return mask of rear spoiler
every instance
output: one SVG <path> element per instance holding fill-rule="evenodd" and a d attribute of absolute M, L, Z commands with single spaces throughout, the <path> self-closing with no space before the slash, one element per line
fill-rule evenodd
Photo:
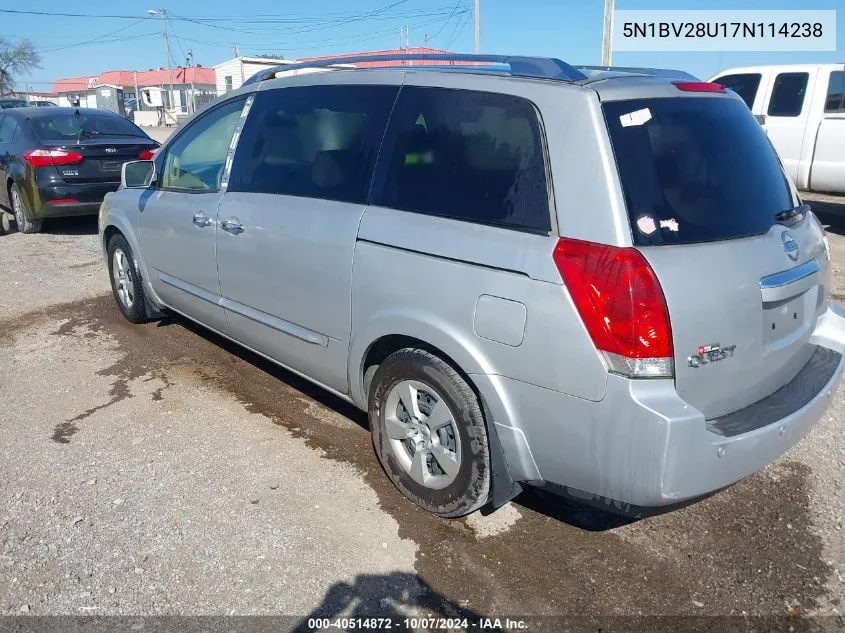
<path fill-rule="evenodd" d="M 639 75 L 669 78 L 687 81 L 701 81 L 699 78 L 684 71 L 672 69 L 631 67 L 613 66 L 603 66 L 581 65 L 574 67 L 588 76 L 589 80 L 607 79 L 613 77 L 620 77 L 628 75 Z"/>

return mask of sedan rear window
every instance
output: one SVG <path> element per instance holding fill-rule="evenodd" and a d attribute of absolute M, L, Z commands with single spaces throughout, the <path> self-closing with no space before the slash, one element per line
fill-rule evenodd
<path fill-rule="evenodd" d="M 603 107 L 620 176 L 635 243 L 639 245 L 682 244 L 730 239 L 765 233 L 773 225 L 775 214 L 793 207 L 789 186 L 779 161 L 765 133 L 744 104 L 735 99 L 701 97 L 653 99 L 608 102 Z"/>
<path fill-rule="evenodd" d="M 38 138 L 45 141 L 67 141 L 78 142 L 87 138 L 98 137 L 135 137 L 146 138 L 145 132 L 123 117 L 68 113 L 45 117 L 33 117 L 30 121 L 33 130 Z"/>

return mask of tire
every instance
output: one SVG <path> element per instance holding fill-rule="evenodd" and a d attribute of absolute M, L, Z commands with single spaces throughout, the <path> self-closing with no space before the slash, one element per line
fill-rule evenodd
<path fill-rule="evenodd" d="M 11 229 L 11 215 L 1 210 L 0 211 L 0 235 L 4 235 L 10 233 Z"/>
<path fill-rule="evenodd" d="M 479 401 L 472 389 L 456 370 L 442 359 L 424 349 L 406 348 L 393 353 L 378 368 L 373 377 L 368 406 L 372 438 L 376 453 L 388 477 L 405 496 L 428 512 L 443 517 L 457 517 L 469 514 L 487 503 L 490 490 L 490 458 L 487 431 Z M 411 400 L 412 417 L 404 403 Z"/>
<path fill-rule="evenodd" d="M 40 232 L 42 225 L 42 220 L 31 220 L 29 217 L 30 211 L 27 206 L 25 198 L 21 192 L 19 187 L 15 182 L 10 189 L 10 198 L 15 219 L 19 233 L 31 234 Z"/>
<path fill-rule="evenodd" d="M 116 234 L 110 240 L 107 247 L 109 275 L 114 297 L 120 311 L 127 320 L 135 324 L 143 323 L 149 320 L 146 313 L 145 298 L 141 276 L 137 268 L 131 248 L 122 234 Z"/>

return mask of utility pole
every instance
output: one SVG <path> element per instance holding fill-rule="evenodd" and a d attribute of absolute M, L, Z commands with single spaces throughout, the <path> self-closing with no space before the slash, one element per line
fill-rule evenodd
<path fill-rule="evenodd" d="M 159 15 L 162 19 L 163 35 L 164 39 L 165 49 L 169 78 L 168 93 L 167 91 L 169 105 L 172 107 L 173 77 L 173 72 L 170 47 L 167 22 L 167 10 L 164 8 L 156 10 L 148 8 L 147 13 L 152 16 Z M 167 104 L 165 104 L 165 124 L 166 122 L 166 116 Z"/>
<path fill-rule="evenodd" d="M 480 0 L 475 0 L 474 5 L 474 53 L 479 55 L 480 51 Z"/>
<path fill-rule="evenodd" d="M 187 51 L 186 68 L 186 72 L 191 72 L 191 109 L 190 111 L 192 115 L 196 110 L 195 87 L 195 70 L 193 70 L 193 51 L 189 48 Z"/>
<path fill-rule="evenodd" d="M 612 62 L 612 42 L 613 20 L 613 16 L 615 0 L 604 0 L 604 15 L 601 65 L 606 66 L 610 66 Z"/>

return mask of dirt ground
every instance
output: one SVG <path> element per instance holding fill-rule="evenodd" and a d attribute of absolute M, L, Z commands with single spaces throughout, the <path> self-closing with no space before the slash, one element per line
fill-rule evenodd
<path fill-rule="evenodd" d="M 845 607 L 845 391 L 840 390 L 825 419 L 794 450 L 763 471 L 697 504 L 658 517 L 628 522 L 531 490 L 491 515 L 448 521 L 428 516 L 403 499 L 384 476 L 373 453 L 365 416 L 350 406 L 249 353 L 179 318 L 135 327 L 122 319 L 113 302 L 92 219 L 46 224 L 44 234 L 0 236 L 0 412 L 0 612 L 11 615 L 314 614 L 436 613 L 504 617 L 508 615 L 820 615 L 839 616 Z M 845 203 L 812 202 L 830 228 L 836 296 L 845 297 Z"/>

